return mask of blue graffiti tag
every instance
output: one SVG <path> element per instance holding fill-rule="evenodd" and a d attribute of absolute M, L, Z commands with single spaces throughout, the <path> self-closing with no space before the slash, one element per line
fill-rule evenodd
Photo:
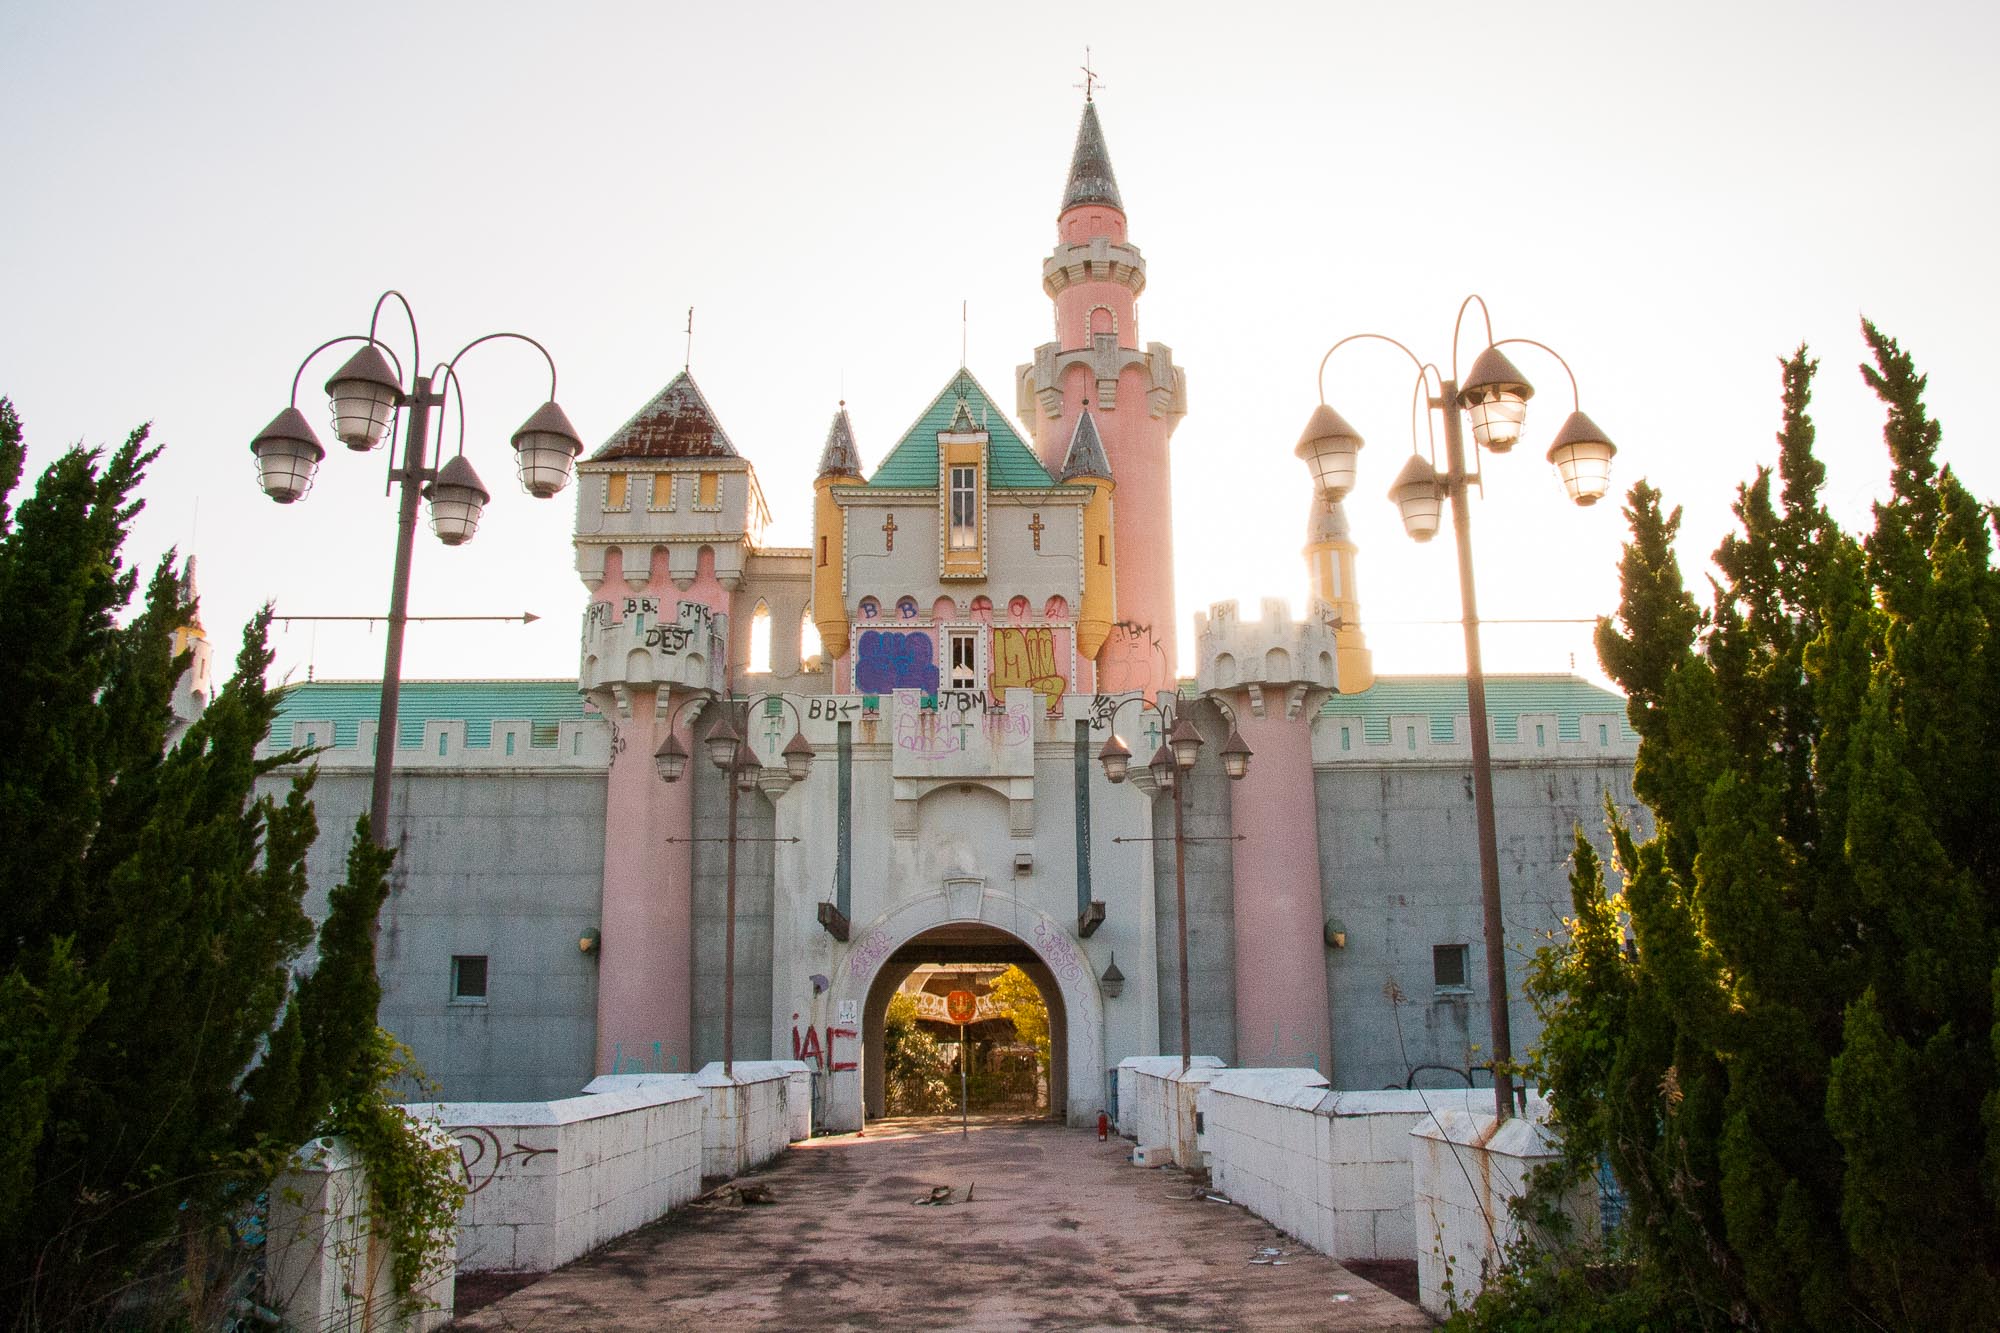
<path fill-rule="evenodd" d="M 935 694 L 939 687 L 939 671 L 935 662 L 932 638 L 928 633 L 868 630 L 862 633 L 858 641 L 855 687 L 864 693 L 888 693 L 900 688 L 914 688 Z"/>

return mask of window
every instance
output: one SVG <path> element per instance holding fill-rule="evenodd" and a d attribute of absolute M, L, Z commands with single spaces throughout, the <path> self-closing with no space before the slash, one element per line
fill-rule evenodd
<path fill-rule="evenodd" d="M 1097 556 L 1097 565 L 1102 566 L 1108 565 L 1108 538 L 1101 533 L 1098 537 Z"/>
<path fill-rule="evenodd" d="M 821 535 L 818 540 L 818 567 L 826 567 L 829 559 L 829 538 L 825 535 Z"/>
<path fill-rule="evenodd" d="M 952 631 L 948 637 L 949 663 L 949 688 L 954 690 L 972 691 L 978 689 L 977 652 L 977 634 L 969 631 Z"/>
<path fill-rule="evenodd" d="M 977 468 L 973 466 L 952 466 L 949 471 L 949 549 L 956 551 L 977 549 Z"/>
<path fill-rule="evenodd" d="M 454 1003 L 485 1003 L 487 998 L 487 980 L 488 958 L 484 955 L 455 955 L 451 961 L 451 998 Z"/>
<path fill-rule="evenodd" d="M 611 510 L 624 509 L 627 504 L 627 491 L 628 479 L 625 473 L 608 474 L 606 481 L 606 508 Z"/>
<path fill-rule="evenodd" d="M 702 507 L 716 507 L 719 503 L 719 474 L 711 472 L 699 473 L 697 497 L 697 506 Z"/>
<path fill-rule="evenodd" d="M 1433 946 L 1434 982 L 1437 990 L 1468 990 L 1467 971 L 1468 946 L 1463 944 Z"/>
<path fill-rule="evenodd" d="M 748 648 L 748 670 L 752 673 L 767 673 L 771 671 L 771 615 L 766 603 L 761 600 L 756 604 L 751 620 L 751 633 Z"/>
<path fill-rule="evenodd" d="M 674 493 L 675 477 L 668 473 L 656 473 L 651 478 L 649 508 L 658 511 L 670 511 L 674 509 Z"/>

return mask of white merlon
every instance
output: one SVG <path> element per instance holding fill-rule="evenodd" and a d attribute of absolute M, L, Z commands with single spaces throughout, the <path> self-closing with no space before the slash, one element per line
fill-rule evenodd
<path fill-rule="evenodd" d="M 1129 289 L 1135 297 L 1142 293 L 1146 284 L 1145 263 L 1138 246 L 1099 235 L 1082 242 L 1062 244 L 1044 261 L 1043 282 L 1045 293 L 1051 298 L 1071 286 L 1089 282 L 1114 282 Z"/>
<path fill-rule="evenodd" d="M 1306 618 L 1294 620 L 1284 598 L 1263 599 L 1261 620 L 1241 620 L 1235 600 L 1215 603 L 1208 613 L 1195 613 L 1198 687 L 1202 693 L 1247 688 L 1253 710 L 1260 714 L 1281 705 L 1291 717 L 1307 704 L 1338 688 L 1337 655 L 1332 606 L 1317 599 L 1310 601 Z"/>
<path fill-rule="evenodd" d="M 1450 739 L 1441 739 L 1433 733 L 1432 713 L 1397 713 L 1372 720 L 1345 715 L 1316 718 L 1313 741 L 1314 766 L 1375 765 L 1386 763 L 1427 763 L 1461 765 L 1471 763 L 1470 722 L 1466 711 L 1450 717 Z M 1488 713 L 1490 752 L 1496 763 L 1630 762 L 1636 756 L 1638 740 L 1629 733 L 1623 712 L 1581 713 L 1576 738 L 1563 738 L 1556 713 L 1536 712 L 1507 716 Z"/>
<path fill-rule="evenodd" d="M 439 771 L 504 769 L 522 771 L 551 768 L 602 770 L 610 763 L 611 728 L 601 717 L 562 720 L 556 724 L 553 744 L 536 744 L 537 724 L 525 719 L 491 721 L 484 745 L 469 744 L 473 734 L 463 719 L 430 719 L 425 722 L 423 738 L 417 745 L 399 745 L 395 759 L 396 770 Z M 371 769 L 374 763 L 378 723 L 373 719 L 358 722 L 352 744 L 338 744 L 334 720 L 294 719 L 288 735 L 272 735 L 259 749 L 266 756 L 290 748 L 314 748 L 320 751 L 307 761 L 329 771 Z"/>

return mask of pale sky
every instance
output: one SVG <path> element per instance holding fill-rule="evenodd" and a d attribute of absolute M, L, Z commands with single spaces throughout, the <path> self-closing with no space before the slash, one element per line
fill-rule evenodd
<path fill-rule="evenodd" d="M 1698 581 L 1739 481 L 1774 455 L 1779 357 L 1804 340 L 1823 358 L 1816 412 L 1835 512 L 1859 524 L 1886 477 L 1878 408 L 1855 372 L 1864 312 L 1917 354 L 1951 461 L 1981 497 L 2000 495 L 1990 409 L 2000 89 L 1989 67 L 2000 23 L 1989 4 L 1779 4 L 825 5 L 114 5 L 17 1 L 0 9 L 6 207 L 0 210 L 0 380 L 29 429 L 31 475 L 71 442 L 111 444 L 148 419 L 163 444 L 133 548 L 147 565 L 170 544 L 199 555 L 204 620 L 226 653 L 260 601 L 304 615 L 384 611 L 395 527 L 383 458 L 338 447 L 319 390 L 337 357 L 309 368 L 299 402 L 331 450 L 309 499 L 280 509 L 256 489 L 247 442 L 285 402 L 297 363 L 320 340 L 360 329 L 383 288 L 408 293 L 432 364 L 481 333 L 516 328 L 548 344 L 561 370 L 560 400 L 592 450 L 682 366 L 686 308 L 696 307 L 693 372 L 770 497 L 780 544 L 809 541 L 811 477 L 831 413 L 844 395 L 870 469 L 959 365 L 961 301 L 969 303 L 969 366 L 1011 412 L 1013 369 L 1052 333 L 1040 280 L 1075 132 L 1084 45 L 1104 81 L 1098 102 L 1131 229 L 1149 264 L 1140 337 L 1168 343 L 1189 377 L 1191 411 L 1174 439 L 1175 528 L 1184 671 L 1192 611 L 1220 598 L 1303 597 L 1308 476 L 1292 455 L 1326 347 L 1354 331 L 1388 332 L 1448 366 L 1453 314 L 1470 291 L 1491 302 L 1498 334 L 1549 342 L 1575 367 L 1585 409 L 1619 444 L 1614 491 L 1645 475 L 1687 510 L 1682 560 Z M 517 489 L 507 439 L 548 388 L 539 357 L 503 343 L 466 358 L 467 454 L 496 494 L 476 540 L 454 551 L 420 535 L 412 612 L 542 615 L 536 626 L 413 626 L 405 668 L 412 677 L 573 676 L 583 590 L 571 567 L 572 492 L 538 503 Z M 1369 440 L 1351 499 L 1365 625 L 1381 672 L 1461 671 L 1456 624 L 1458 598 L 1450 537 L 1414 546 L 1384 495 L 1409 448 L 1408 371 L 1394 352 L 1344 349 L 1329 371 L 1328 398 Z M 1515 359 L 1538 387 L 1522 447 L 1492 463 L 1473 517 L 1483 613 L 1492 619 L 1589 617 L 1615 608 L 1619 509 L 1570 507 L 1542 456 L 1570 395 L 1560 366 L 1529 350 Z M 303 624 L 278 637 L 278 673 L 331 679 L 379 674 L 381 629 Z M 1489 670 L 1598 672 L 1585 625 L 1490 625 Z"/>

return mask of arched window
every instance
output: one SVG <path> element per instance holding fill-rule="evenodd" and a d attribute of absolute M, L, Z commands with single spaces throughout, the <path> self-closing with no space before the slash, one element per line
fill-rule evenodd
<path fill-rule="evenodd" d="M 771 616 L 767 605 L 760 599 L 752 613 L 748 654 L 748 671 L 752 673 L 769 673 L 771 669 Z"/>
<path fill-rule="evenodd" d="M 815 662 L 823 654 L 823 643 L 809 609 L 801 617 L 799 656 L 802 664 Z"/>

